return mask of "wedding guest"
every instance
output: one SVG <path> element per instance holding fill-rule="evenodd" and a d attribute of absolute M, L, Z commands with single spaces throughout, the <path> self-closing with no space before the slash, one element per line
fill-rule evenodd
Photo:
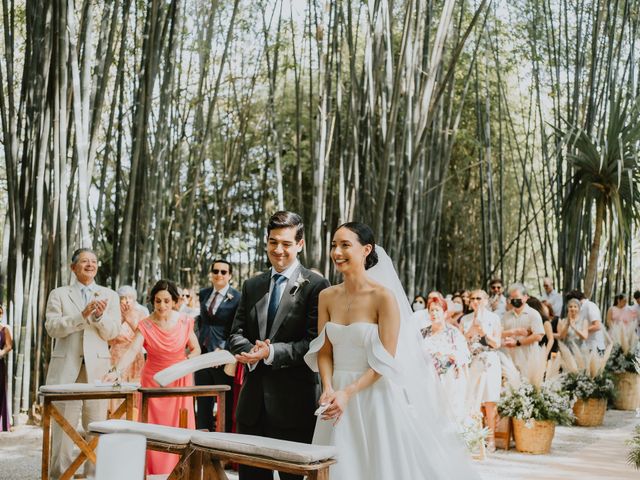
<path fill-rule="evenodd" d="M 119 361 L 104 378 L 105 381 L 114 381 L 120 378 L 121 373 L 128 368 L 142 347 L 147 351 L 147 359 L 142 371 L 141 382 L 142 387 L 158 387 L 152 377 L 158 372 L 176 363 L 200 354 L 200 348 L 194 330 L 194 320 L 190 317 L 173 310 L 179 297 L 176 285 L 169 280 L 159 280 L 150 291 L 150 298 L 154 308 L 153 313 L 139 322 L 137 331 L 131 346 L 122 356 Z M 164 397 L 150 399 L 148 407 L 148 423 L 178 427 L 180 412 L 183 409 L 187 410 L 187 428 L 195 428 L 193 401 L 190 397 Z M 154 451 L 147 451 L 147 471 L 149 475 L 171 473 L 178 461 L 178 455 Z M 184 387 L 193 385 L 192 376 L 188 375 L 171 383 L 166 387 Z M 187 348 L 190 354 L 184 353 Z"/>
<path fill-rule="evenodd" d="M 588 339 L 588 328 L 589 326 L 585 318 L 580 316 L 580 312 L 581 306 L 579 300 L 572 298 L 567 301 L 567 317 L 559 321 L 557 338 L 565 342 L 565 343 L 572 342 L 580 347 Z"/>
<path fill-rule="evenodd" d="M 559 318 L 554 311 L 553 308 L 549 302 L 543 299 L 542 304 L 546 310 L 547 317 L 551 328 L 551 333 L 553 337 L 554 341 L 551 347 L 548 352 L 548 358 L 555 357 L 557 354 L 559 349 L 557 340 L 558 336 Z M 545 340 L 547 335 L 547 328 L 543 320 L 543 327 L 545 327 L 545 337 L 541 341 L 541 345 L 548 345 L 549 343 Z"/>
<path fill-rule="evenodd" d="M 552 352 L 557 353 L 558 346 L 555 340 L 553 326 L 549 318 L 549 312 L 546 306 L 538 298 L 530 296 L 527 300 L 527 305 L 535 310 L 540 315 L 543 325 L 544 331 L 544 335 L 538 344 L 546 350 L 548 359 Z"/>
<path fill-rule="evenodd" d="M 211 286 L 201 289 L 199 293 L 200 309 L 197 319 L 198 331 L 198 340 L 203 354 L 221 349 L 227 349 L 227 341 L 230 331 L 240 300 L 241 294 L 230 285 L 234 268 L 231 263 L 224 259 L 217 259 L 212 262 L 209 269 L 209 279 Z M 227 407 L 225 413 L 225 430 L 230 433 L 233 427 L 234 409 L 233 393 L 234 379 L 237 371 L 225 370 L 226 367 L 211 367 L 194 372 L 196 385 L 228 385 L 233 388 L 225 393 L 225 403 Z M 214 397 L 197 397 L 196 425 L 198 429 L 215 430 L 215 419 L 213 415 Z"/>
<path fill-rule="evenodd" d="M 494 278 L 490 283 L 489 287 L 490 289 L 490 295 L 488 303 L 488 306 L 492 312 L 497 314 L 500 317 L 502 317 L 506 311 L 507 302 L 505 297 L 503 293 L 503 285 L 502 280 L 498 278 Z"/>
<path fill-rule="evenodd" d="M 636 317 L 636 331 L 639 337 L 640 335 L 640 290 L 636 290 L 633 295 L 634 299 L 634 304 L 632 307 L 635 313 Z"/>
<path fill-rule="evenodd" d="M 97 256 L 91 249 L 81 248 L 72 253 L 70 268 L 73 274 L 69 285 L 56 288 L 48 296 L 45 315 L 45 328 L 50 337 L 55 339 L 45 384 L 50 385 L 77 383 L 92 383 L 102 378 L 109 368 L 110 360 L 108 341 L 116 337 L 120 329 L 121 321 L 118 295 L 113 290 L 97 285 L 94 280 L 99 268 Z M 56 402 L 56 407 L 72 426 L 76 426 L 81 417 L 83 426 L 87 432 L 89 422 L 104 420 L 108 409 L 108 402 L 104 400 L 74 401 Z M 51 477 L 57 480 L 73 461 L 73 443 L 55 421 L 52 427 Z M 91 474 L 93 469 L 90 461 L 86 463 L 85 474 Z"/>
<path fill-rule="evenodd" d="M 605 348 L 605 339 L 603 330 L 601 312 L 597 305 L 593 302 L 587 299 L 582 291 L 578 290 L 574 290 L 567 294 L 567 299 L 576 298 L 580 303 L 580 317 L 587 322 L 589 335 L 584 345 L 591 351 L 597 351 L 600 355 L 604 354 Z"/>
<path fill-rule="evenodd" d="M 447 314 L 449 323 L 454 324 L 460 326 L 460 320 L 464 314 L 463 310 L 464 308 L 462 298 L 459 293 L 454 293 L 451 298 L 450 304 L 448 307 Z"/>
<path fill-rule="evenodd" d="M 415 321 L 415 327 L 419 330 L 431 324 L 431 320 L 426 309 L 427 300 L 421 294 L 416 295 L 412 303 L 412 311 L 413 309 L 412 317 Z"/>
<path fill-rule="evenodd" d="M 431 318 L 431 324 L 421 330 L 424 339 L 423 347 L 432 359 L 441 381 L 455 421 L 461 423 L 465 417 L 465 406 L 468 366 L 470 362 L 470 354 L 465 337 L 461 333 L 459 329 L 446 322 L 445 317 L 447 310 L 447 303 L 439 297 L 434 297 L 428 301 L 428 311 Z"/>
<path fill-rule="evenodd" d="M 541 300 L 545 300 L 549 302 L 552 306 L 553 310 L 556 314 L 561 315 L 563 308 L 563 299 L 562 294 L 558 293 L 554 288 L 553 281 L 550 277 L 545 277 L 543 280 L 543 286 L 544 292 L 541 296 Z"/>
<path fill-rule="evenodd" d="M 462 300 L 464 314 L 467 314 L 471 312 L 470 301 L 470 292 L 466 290 L 463 290 L 460 292 L 460 296 Z"/>
<path fill-rule="evenodd" d="M 503 352 L 510 356 L 516 365 L 520 365 L 529 361 L 535 350 L 539 348 L 538 343 L 544 336 L 545 332 L 540 314 L 529 306 L 527 304 L 528 294 L 525 286 L 519 283 L 515 283 L 509 287 L 508 294 L 509 301 L 512 308 L 506 312 L 502 318 L 502 347 Z"/>
<path fill-rule="evenodd" d="M 120 304 L 121 321 L 119 333 L 115 338 L 109 341 L 111 360 L 111 365 L 117 365 L 121 357 L 130 347 L 135 337 L 140 320 L 145 317 L 143 312 L 135 307 L 137 293 L 133 287 L 127 285 L 123 285 L 117 290 L 120 300 Z M 140 383 L 141 373 L 145 361 L 143 352 L 140 351 L 127 369 L 121 372 L 121 381 L 125 382 Z M 121 399 L 114 399 L 109 402 L 109 409 L 112 413 L 121 403 Z"/>
<path fill-rule="evenodd" d="M 482 413 L 486 424 L 490 431 L 487 441 L 487 447 L 490 452 L 495 451 L 495 433 L 497 414 L 497 403 L 500 398 L 501 381 L 502 369 L 497 351 L 501 344 L 501 325 L 500 318 L 488 308 L 488 294 L 483 290 L 476 290 L 471 293 L 470 304 L 474 311 L 462 317 L 460 322 L 472 356 L 471 365 L 469 371 L 469 378 L 467 398 L 480 399 Z"/>
<path fill-rule="evenodd" d="M 621 324 L 628 325 L 636 322 L 636 313 L 631 307 L 627 305 L 627 300 L 625 294 L 619 294 L 614 297 L 614 305 L 609 308 L 607 312 L 606 325 L 609 329 L 615 324 Z"/>
<path fill-rule="evenodd" d="M 195 319 L 200 313 L 200 307 L 198 299 L 193 290 L 189 288 L 183 288 L 182 290 L 181 297 L 183 302 L 181 307 L 179 311 Z"/>
<path fill-rule="evenodd" d="M 10 422 L 8 404 L 8 378 L 7 374 L 8 366 L 7 360 L 8 354 L 13 348 L 11 329 L 4 322 L 4 307 L 0 304 L 0 431 L 10 431 Z"/>
<path fill-rule="evenodd" d="M 419 294 L 414 297 L 412 304 L 412 309 L 414 312 L 427 309 L 426 308 L 426 299 L 421 295 Z"/>

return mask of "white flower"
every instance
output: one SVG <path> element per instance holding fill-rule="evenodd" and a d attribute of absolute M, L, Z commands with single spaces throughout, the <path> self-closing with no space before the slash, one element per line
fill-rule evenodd
<path fill-rule="evenodd" d="M 234 297 L 233 296 L 231 293 L 227 293 L 226 296 L 225 301 L 229 301 L 233 300 Z"/>
<path fill-rule="evenodd" d="M 291 296 L 295 296 L 299 289 L 307 283 L 309 283 L 309 279 L 302 277 L 304 276 L 300 273 L 297 278 L 290 292 Z"/>

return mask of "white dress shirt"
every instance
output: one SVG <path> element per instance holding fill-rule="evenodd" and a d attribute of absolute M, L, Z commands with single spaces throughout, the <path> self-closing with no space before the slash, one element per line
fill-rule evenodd
<path fill-rule="evenodd" d="M 562 316 L 563 303 L 563 298 L 561 294 L 555 291 L 555 289 L 548 294 L 544 291 L 541 295 L 541 299 L 548 301 L 552 306 L 554 315 L 560 317 Z"/>
<path fill-rule="evenodd" d="M 288 282 L 291 277 L 298 267 L 300 262 L 296 259 L 288 268 L 281 272 L 277 272 L 274 267 L 271 267 L 271 279 L 269 291 L 269 299 L 271 298 L 271 294 L 275 285 L 274 276 L 278 274 L 285 277 Z M 263 360 L 266 365 L 271 365 L 274 359 L 274 347 L 270 343 L 269 348 L 269 354 L 267 358 Z M 282 288 L 280 292 L 280 297 L 279 301 L 281 301 L 285 288 Z M 258 363 L 249 366 L 249 370 L 252 371 Z"/>
<path fill-rule="evenodd" d="M 207 300 L 205 304 L 206 304 L 206 309 L 209 310 L 211 303 L 215 299 L 215 304 L 211 310 L 212 314 L 216 314 L 215 313 L 226 296 L 231 285 L 227 283 L 227 285 L 219 291 L 214 288 L 211 294 Z M 216 298 L 216 293 L 220 294 Z"/>
<path fill-rule="evenodd" d="M 594 302 L 585 299 L 581 304 L 580 313 L 580 318 L 584 319 L 590 327 L 594 321 L 600 321 L 602 327 L 598 330 L 593 332 L 589 332 L 588 338 L 585 342 L 586 346 L 591 350 L 596 349 L 601 350 L 605 350 L 605 340 L 603 331 L 604 325 L 602 325 L 602 319 L 600 311 L 596 304 Z"/>

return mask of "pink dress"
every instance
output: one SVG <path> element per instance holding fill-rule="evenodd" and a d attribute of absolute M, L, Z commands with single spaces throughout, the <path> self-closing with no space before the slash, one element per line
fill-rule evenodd
<path fill-rule="evenodd" d="M 156 373 L 186 358 L 186 349 L 190 333 L 194 327 L 194 320 L 186 315 L 181 315 L 176 324 L 171 330 L 162 330 L 147 317 L 138 324 L 138 329 L 144 337 L 143 345 L 147 353 L 147 359 L 142 371 L 141 382 L 141 387 L 159 387 L 153 378 Z M 180 409 L 186 409 L 188 413 L 187 428 L 195 429 L 195 422 L 193 402 L 193 397 L 167 397 L 149 399 L 148 414 L 148 423 L 179 427 Z M 179 455 L 153 451 L 147 451 L 147 474 L 169 474 L 178 462 Z M 169 387 L 184 387 L 193 385 L 193 375 L 188 375 L 166 386 Z"/>

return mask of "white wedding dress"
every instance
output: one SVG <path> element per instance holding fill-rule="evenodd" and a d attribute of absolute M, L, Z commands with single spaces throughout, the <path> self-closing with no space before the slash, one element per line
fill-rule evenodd
<path fill-rule="evenodd" d="M 354 382 L 370 367 L 382 375 L 375 383 L 351 397 L 342 416 L 335 426 L 333 421 L 318 418 L 313 440 L 313 444 L 336 445 L 338 453 L 337 463 L 331 467 L 330 478 L 334 480 L 440 480 L 475 479 L 479 477 L 470 464 L 469 457 L 456 433 L 456 428 L 447 415 L 446 404 L 433 365 L 425 360 L 420 345 L 422 336 L 412 323 L 408 302 L 404 296 L 405 305 L 401 305 L 402 322 L 398 351 L 394 359 L 380 342 L 377 324 L 354 320 L 350 325 L 344 325 L 328 322 L 317 338 L 312 341 L 305 360 L 311 369 L 318 372 L 317 354 L 326 341 L 331 342 L 333 349 L 333 389 L 339 390 Z M 393 287 L 388 280 L 390 260 L 383 272 L 385 277 L 384 286 Z M 375 246 L 381 258 L 380 248 Z"/>

